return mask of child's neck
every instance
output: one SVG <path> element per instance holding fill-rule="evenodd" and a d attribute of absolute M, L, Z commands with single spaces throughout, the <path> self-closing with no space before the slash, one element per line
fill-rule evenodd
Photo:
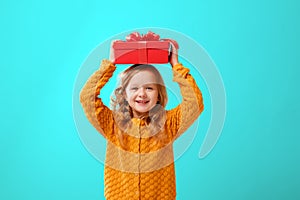
<path fill-rule="evenodd" d="M 149 117 L 149 113 L 148 112 L 146 113 L 140 113 L 134 112 L 133 115 L 134 118 L 143 119 L 147 119 Z"/>

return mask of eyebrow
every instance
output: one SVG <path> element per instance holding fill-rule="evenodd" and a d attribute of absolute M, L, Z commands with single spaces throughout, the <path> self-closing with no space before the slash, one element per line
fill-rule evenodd
<path fill-rule="evenodd" d="M 131 84 L 127 86 L 131 88 L 134 87 L 139 87 L 139 85 L 137 84 Z"/>
<path fill-rule="evenodd" d="M 132 84 L 127 87 L 131 88 L 136 87 L 142 87 L 140 86 L 144 87 L 151 86 L 156 86 L 159 84 L 153 83 L 146 83 L 144 84 L 140 84 L 142 85 L 136 84 Z"/>
<path fill-rule="evenodd" d="M 147 84 L 143 84 L 143 86 L 156 86 L 158 84 L 154 83 L 145 83 Z"/>

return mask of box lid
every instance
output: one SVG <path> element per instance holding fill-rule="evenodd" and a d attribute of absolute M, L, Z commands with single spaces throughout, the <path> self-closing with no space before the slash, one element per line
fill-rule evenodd
<path fill-rule="evenodd" d="M 113 48 L 116 49 L 141 49 L 146 48 L 163 49 L 169 49 L 170 45 L 170 42 L 168 41 L 114 41 L 112 45 Z"/>

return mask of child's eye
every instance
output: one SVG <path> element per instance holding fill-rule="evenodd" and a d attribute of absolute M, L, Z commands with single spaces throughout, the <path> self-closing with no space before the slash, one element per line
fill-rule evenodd
<path fill-rule="evenodd" d="M 153 90 L 153 88 L 151 87 L 146 87 L 147 90 Z"/>
<path fill-rule="evenodd" d="M 135 91 L 139 89 L 137 87 L 133 87 L 132 86 L 131 90 Z"/>

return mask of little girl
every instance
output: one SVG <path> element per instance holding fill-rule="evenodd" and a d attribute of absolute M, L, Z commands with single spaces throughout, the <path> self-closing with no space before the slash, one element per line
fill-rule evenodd
<path fill-rule="evenodd" d="M 167 103 L 167 94 L 163 79 L 157 69 L 150 65 L 134 65 L 125 70 L 120 76 L 120 85 L 115 89 L 114 94 L 111 100 L 112 110 L 104 105 L 99 95 L 103 87 L 112 76 L 116 68 L 112 61 L 107 60 L 103 60 L 99 69 L 89 79 L 83 88 L 80 95 L 80 100 L 87 117 L 91 123 L 107 140 L 107 146 L 104 177 L 105 181 L 105 196 L 107 200 L 146 200 L 150 199 L 161 200 L 175 200 L 176 196 L 173 143 L 197 118 L 203 110 L 203 104 L 202 95 L 188 69 L 178 62 L 177 50 L 172 44 L 172 52 L 170 58 L 170 62 L 173 72 L 173 80 L 179 84 L 180 89 L 182 96 L 182 103 L 175 108 L 166 112 L 165 107 Z"/>

